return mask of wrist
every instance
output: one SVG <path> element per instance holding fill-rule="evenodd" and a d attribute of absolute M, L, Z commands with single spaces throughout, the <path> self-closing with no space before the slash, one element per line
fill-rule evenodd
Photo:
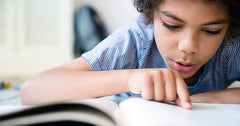
<path fill-rule="evenodd" d="M 123 83 L 125 92 L 131 92 L 130 87 L 130 82 L 132 75 L 137 71 L 134 69 L 130 69 L 128 70 L 124 70 L 124 73 L 121 75 L 119 76 L 124 77 L 122 75 L 126 76 L 123 78 L 125 78 Z"/>
<path fill-rule="evenodd" d="M 131 92 L 135 94 L 140 94 L 140 87 L 142 86 L 140 86 L 143 81 L 140 79 L 144 79 L 142 72 L 139 72 L 142 70 L 136 69 L 131 69 L 133 70 L 129 70 L 129 72 L 126 83 L 126 87 L 129 93 L 130 92 Z"/>

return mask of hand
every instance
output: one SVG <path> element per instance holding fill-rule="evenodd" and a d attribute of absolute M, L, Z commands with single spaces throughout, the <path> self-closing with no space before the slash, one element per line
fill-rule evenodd
<path fill-rule="evenodd" d="M 143 99 L 159 101 L 170 102 L 174 101 L 179 106 L 181 106 L 186 109 L 191 109 L 191 104 L 190 97 L 188 91 L 188 90 L 184 81 L 178 72 L 170 69 L 143 69 L 139 70 L 136 70 L 130 77 L 128 81 L 128 87 L 130 91 L 136 94 L 141 94 L 141 95 Z"/>

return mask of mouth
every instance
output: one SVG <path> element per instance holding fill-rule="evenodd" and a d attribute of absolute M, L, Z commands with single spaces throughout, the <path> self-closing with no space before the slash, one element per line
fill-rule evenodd
<path fill-rule="evenodd" d="M 196 65 L 189 63 L 188 63 L 181 61 L 173 61 L 173 64 L 176 71 L 177 69 L 177 71 L 186 73 L 189 72 L 194 69 Z"/>

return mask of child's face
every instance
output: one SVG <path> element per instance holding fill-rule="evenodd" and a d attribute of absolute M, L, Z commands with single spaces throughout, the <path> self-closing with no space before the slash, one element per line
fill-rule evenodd
<path fill-rule="evenodd" d="M 200 0 L 166 0 L 160 4 L 158 9 L 154 13 L 154 22 L 153 20 L 155 38 L 158 49 L 165 61 L 167 66 L 172 69 L 179 71 L 179 72 L 183 78 L 191 77 L 195 73 L 212 57 L 217 50 L 221 43 L 224 37 L 228 27 L 228 18 L 227 13 L 224 7 L 220 4 L 216 2 L 205 2 L 205 3 Z"/>

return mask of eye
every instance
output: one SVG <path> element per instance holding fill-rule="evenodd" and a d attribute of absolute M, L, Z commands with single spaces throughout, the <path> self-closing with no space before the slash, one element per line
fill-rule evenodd
<path fill-rule="evenodd" d="M 204 29 L 201 31 L 203 31 L 210 35 L 217 35 L 221 33 L 221 30 L 210 30 Z"/>
<path fill-rule="evenodd" d="M 175 30 L 182 27 L 183 26 L 176 25 L 172 25 L 165 22 L 162 22 L 162 25 L 167 28 L 171 30 Z"/>

